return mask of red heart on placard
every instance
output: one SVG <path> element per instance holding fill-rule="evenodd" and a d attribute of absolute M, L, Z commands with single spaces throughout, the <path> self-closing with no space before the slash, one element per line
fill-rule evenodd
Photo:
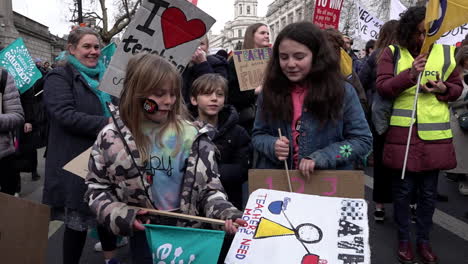
<path fill-rule="evenodd" d="M 204 23 L 199 19 L 193 19 L 188 22 L 185 14 L 178 8 L 172 7 L 167 9 L 162 13 L 161 18 L 161 24 L 164 44 L 166 49 L 169 49 L 201 37 L 206 34 L 206 27 Z"/>

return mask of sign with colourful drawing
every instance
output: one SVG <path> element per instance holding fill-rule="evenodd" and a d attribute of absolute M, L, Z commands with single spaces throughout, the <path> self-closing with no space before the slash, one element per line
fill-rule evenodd
<path fill-rule="evenodd" d="M 233 52 L 233 58 L 235 67 L 239 82 L 239 86 L 241 91 L 252 90 L 256 88 L 262 84 L 265 69 L 271 56 L 271 48 L 257 48 L 259 49 L 238 50 Z"/>
<path fill-rule="evenodd" d="M 145 226 L 146 237 L 152 254 L 154 264 L 176 264 L 217 263 L 225 233 L 222 231 L 202 229 L 178 227 L 171 226 L 155 225 L 149 224 Z"/>
<path fill-rule="evenodd" d="M 248 226 L 239 228 L 225 260 L 225 264 L 248 264 L 265 263 L 266 258 L 270 264 L 282 263 L 295 264 L 370 264 L 369 232 L 366 201 L 361 199 L 325 197 L 277 191 L 273 190 L 259 189 L 251 194 L 242 218 L 248 222 Z"/>
<path fill-rule="evenodd" d="M 4 67 L 14 79 L 15 84 L 21 94 L 26 91 L 34 85 L 36 81 L 42 77 L 41 72 L 37 68 L 31 57 L 27 48 L 24 43 L 22 38 L 18 38 L 7 47 L 0 52 L 0 66 Z"/>
<path fill-rule="evenodd" d="M 148 52 L 159 55 L 167 60 L 174 65 L 181 74 L 184 71 L 186 66 L 191 59 L 191 56 L 199 45 L 199 39 L 205 35 L 214 23 L 215 20 L 197 7 L 186 0 L 145 0 L 132 20 L 119 45 L 101 82 L 99 89 L 112 95 L 119 97 L 121 92 L 125 75 L 125 70 L 129 59 L 134 55 L 140 52 Z"/>
<path fill-rule="evenodd" d="M 359 198 L 364 198 L 364 175 L 362 171 L 355 170 L 351 171 L 339 170 L 316 170 L 311 176 L 309 181 L 306 181 L 298 170 L 290 170 L 291 183 L 293 192 L 307 194 L 336 197 Z M 285 170 L 270 170 L 256 169 L 254 170 L 249 170 L 249 192 L 251 193 L 258 189 L 271 189 L 283 191 L 288 191 L 289 187 Z"/>

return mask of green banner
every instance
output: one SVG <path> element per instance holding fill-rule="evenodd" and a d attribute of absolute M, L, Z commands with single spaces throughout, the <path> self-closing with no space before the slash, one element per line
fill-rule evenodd
<path fill-rule="evenodd" d="M 206 264 L 217 263 L 224 237 L 224 232 L 220 231 L 203 229 L 189 228 L 158 225 L 145 225 L 146 235 L 153 258 L 153 264 L 166 263 L 177 263 Z"/>
<path fill-rule="evenodd" d="M 115 52 L 117 47 L 115 43 L 111 43 L 105 47 L 101 50 L 100 60 L 104 63 L 105 67 L 107 68 L 111 60 L 111 59 Z"/>
<path fill-rule="evenodd" d="M 0 65 L 5 68 L 14 79 L 16 85 L 21 94 L 26 91 L 34 85 L 36 81 L 42 77 L 41 72 L 37 68 L 30 55 L 24 43 L 22 38 L 18 38 L 6 48 L 0 52 Z"/>

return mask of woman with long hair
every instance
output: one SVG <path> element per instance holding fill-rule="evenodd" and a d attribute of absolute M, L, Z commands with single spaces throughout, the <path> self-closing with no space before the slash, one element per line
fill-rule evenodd
<path fill-rule="evenodd" d="M 181 92 L 182 78 L 172 64 L 157 55 L 140 53 L 129 60 L 120 100 L 119 107 L 110 106 L 114 122 L 105 127 L 99 134 L 92 150 L 86 182 L 88 186 L 87 198 L 90 208 L 97 216 L 99 221 L 109 228 L 116 234 L 130 236 L 130 245 L 133 263 L 153 263 L 142 223 L 148 223 L 140 217 L 146 217 L 147 211 L 132 207 L 152 208 L 192 215 L 199 215 L 226 220 L 225 230 L 233 234 L 237 230 L 232 223 L 232 219 L 241 224 L 247 223 L 240 219 L 242 213 L 229 202 L 220 181 L 216 158 L 217 150 L 210 138 L 214 133 L 214 127 L 199 123 L 190 123 L 187 119 L 187 113 Z M 201 223 L 174 219 L 154 218 L 147 221 L 156 224 L 202 227 Z"/>
<path fill-rule="evenodd" d="M 267 67 L 262 92 L 258 100 L 258 108 L 253 131 L 253 146 L 259 153 L 257 168 L 282 168 L 284 159 L 288 162 L 289 168 L 299 169 L 307 179 L 315 169 L 352 169 L 354 161 L 360 162 L 366 158 L 371 149 L 372 137 L 360 103 L 354 88 L 345 81 L 341 73 L 337 55 L 332 49 L 326 39 L 324 32 L 310 22 L 301 22 L 288 25 L 279 33 L 273 47 L 272 56 Z M 278 129 L 283 134 L 280 138 Z"/>
<path fill-rule="evenodd" d="M 228 62 L 229 66 L 228 77 L 228 85 L 229 89 L 227 98 L 227 102 L 235 107 L 239 114 L 239 124 L 246 129 L 250 135 L 255 116 L 255 105 L 258 92 L 260 91 L 260 87 L 255 90 L 242 91 L 240 90 L 238 77 L 235 69 L 234 60 L 231 58 Z M 270 46 L 269 31 L 267 26 L 262 23 L 256 23 L 251 25 L 247 28 L 244 36 L 244 40 L 242 45 L 242 49 L 246 49 L 265 48 Z"/>

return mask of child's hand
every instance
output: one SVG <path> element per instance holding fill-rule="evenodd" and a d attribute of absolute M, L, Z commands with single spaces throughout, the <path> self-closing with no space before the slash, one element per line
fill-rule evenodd
<path fill-rule="evenodd" d="M 310 176 L 313 172 L 315 167 L 315 161 L 311 159 L 308 159 L 302 158 L 299 165 L 299 171 L 300 169 L 301 173 L 307 180 L 308 181 L 310 180 Z"/>
<path fill-rule="evenodd" d="M 236 227 L 231 219 L 229 219 L 225 221 L 225 224 L 223 229 L 228 233 L 231 234 L 235 234 L 237 231 L 237 227 Z M 234 221 L 234 222 L 240 226 L 247 226 L 247 222 L 244 220 L 239 218 Z"/>
<path fill-rule="evenodd" d="M 196 64 L 199 64 L 208 60 L 206 58 L 206 54 L 199 46 L 192 56 L 192 62 Z"/>
<path fill-rule="evenodd" d="M 275 150 L 275 154 L 278 159 L 282 161 L 287 159 L 286 158 L 288 157 L 289 153 L 289 140 L 285 137 L 283 136 L 276 140 L 274 148 Z"/>
<path fill-rule="evenodd" d="M 133 224 L 133 228 L 136 230 L 142 231 L 145 230 L 145 226 L 144 226 L 142 221 L 139 218 L 138 220 L 138 216 L 140 216 L 148 214 L 149 213 L 145 210 L 139 210 L 137 213 L 137 217 L 135 219 Z M 145 222 L 145 224 L 149 224 L 150 222 L 150 220 L 148 218 Z"/>

